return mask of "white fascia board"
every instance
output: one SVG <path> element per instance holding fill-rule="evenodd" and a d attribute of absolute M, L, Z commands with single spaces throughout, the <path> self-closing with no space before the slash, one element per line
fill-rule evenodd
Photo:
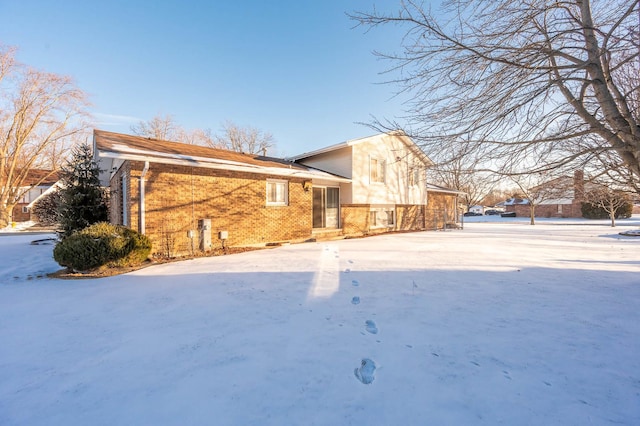
<path fill-rule="evenodd" d="M 330 180 L 336 182 L 351 182 L 351 180 L 320 171 L 302 170 L 291 168 L 266 167 L 229 161 L 198 157 L 193 157 L 183 156 L 177 157 L 162 156 L 162 158 L 150 157 L 149 155 L 128 153 L 118 153 L 107 151 L 101 151 L 98 155 L 102 158 L 112 158 L 116 159 L 157 163 L 197 167 L 230 171 L 246 172 L 250 173 L 293 177 L 311 179 L 321 179 Z"/>
<path fill-rule="evenodd" d="M 62 186 L 59 181 L 52 185 L 45 191 L 37 197 L 27 205 L 28 208 L 32 208 L 38 200 L 39 200 L 51 193 L 58 190 L 58 188 L 61 188 Z"/>
<path fill-rule="evenodd" d="M 343 143 L 336 144 L 329 146 L 316 150 L 300 154 L 292 157 L 288 157 L 287 160 L 292 161 L 297 161 L 301 159 L 307 158 L 326 153 L 341 149 L 353 145 L 348 142 L 341 142 Z"/>
<path fill-rule="evenodd" d="M 434 186 L 431 184 L 427 184 L 426 189 L 429 192 L 437 192 L 454 194 L 459 195 L 464 195 L 467 193 L 466 192 L 453 189 L 449 189 L 447 188 Z"/>

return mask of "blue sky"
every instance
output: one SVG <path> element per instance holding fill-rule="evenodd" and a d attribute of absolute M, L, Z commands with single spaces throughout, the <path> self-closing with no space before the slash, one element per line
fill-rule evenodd
<path fill-rule="evenodd" d="M 402 115 L 402 100 L 394 97 L 396 86 L 381 83 L 391 77 L 380 74 L 390 65 L 374 58 L 372 50 L 398 51 L 402 34 L 400 28 L 386 27 L 366 32 L 347 17 L 344 12 L 397 9 L 396 0 L 376 4 L 372 0 L 224 1 L 64 1 L 0 0 L 0 43 L 18 47 L 18 60 L 40 69 L 74 77 L 79 87 L 89 94 L 97 128 L 128 133 L 131 125 L 159 114 L 174 116 L 177 123 L 188 129 L 201 128 L 219 131 L 222 123 L 230 120 L 242 126 L 252 126 L 273 134 L 279 155 L 291 155 L 374 133 L 372 129 L 355 123 L 371 121 L 371 117 L 392 118 Z"/>

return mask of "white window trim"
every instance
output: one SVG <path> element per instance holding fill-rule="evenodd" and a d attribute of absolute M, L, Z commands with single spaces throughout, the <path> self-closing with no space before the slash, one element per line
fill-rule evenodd
<path fill-rule="evenodd" d="M 386 160 L 378 157 L 370 156 L 369 160 L 369 176 L 371 184 L 379 184 L 386 185 L 386 177 L 387 173 L 386 166 Z M 382 180 L 373 180 L 374 168 L 374 164 L 373 166 L 374 161 L 377 163 L 378 167 L 376 167 L 376 174 L 382 175 Z"/>
<path fill-rule="evenodd" d="M 289 185 L 287 180 L 267 179 L 266 184 L 266 206 L 289 206 Z M 283 185 L 284 189 L 284 201 L 269 201 L 269 188 L 270 184 Z"/>
<path fill-rule="evenodd" d="M 375 223 L 370 223 L 370 228 L 394 228 L 397 220 L 395 207 L 372 207 L 370 210 L 370 217 L 374 215 L 371 214 L 374 213 L 376 218 Z M 390 224 L 387 220 L 389 211 L 392 215 L 392 221 Z"/>
<path fill-rule="evenodd" d="M 409 180 L 410 186 L 419 186 L 422 179 L 421 178 L 421 170 L 419 166 L 412 166 L 410 169 L 410 173 Z"/>

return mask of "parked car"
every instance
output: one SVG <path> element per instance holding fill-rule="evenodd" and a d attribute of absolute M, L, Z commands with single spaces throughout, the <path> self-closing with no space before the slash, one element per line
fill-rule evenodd
<path fill-rule="evenodd" d="M 485 211 L 485 215 L 500 215 L 504 212 L 503 211 L 492 209 Z"/>
<path fill-rule="evenodd" d="M 516 213 L 514 212 L 503 212 L 505 213 L 501 213 L 501 217 L 516 217 Z"/>
<path fill-rule="evenodd" d="M 482 216 L 482 213 L 478 213 L 470 211 L 466 212 L 464 214 L 465 217 L 474 216 Z"/>

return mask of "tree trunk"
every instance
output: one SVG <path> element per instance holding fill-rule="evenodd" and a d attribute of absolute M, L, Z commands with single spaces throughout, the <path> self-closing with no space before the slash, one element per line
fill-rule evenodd
<path fill-rule="evenodd" d="M 614 208 L 614 204 L 611 200 L 609 206 L 609 212 L 611 223 L 611 227 L 615 227 L 615 217 L 616 209 Z"/>
<path fill-rule="evenodd" d="M 3 228 L 10 224 L 12 220 L 12 213 L 14 205 L 6 205 L 6 207 L 0 209 L 0 228 Z"/>
<path fill-rule="evenodd" d="M 535 205 L 531 203 L 530 204 L 530 225 L 535 225 Z"/>

